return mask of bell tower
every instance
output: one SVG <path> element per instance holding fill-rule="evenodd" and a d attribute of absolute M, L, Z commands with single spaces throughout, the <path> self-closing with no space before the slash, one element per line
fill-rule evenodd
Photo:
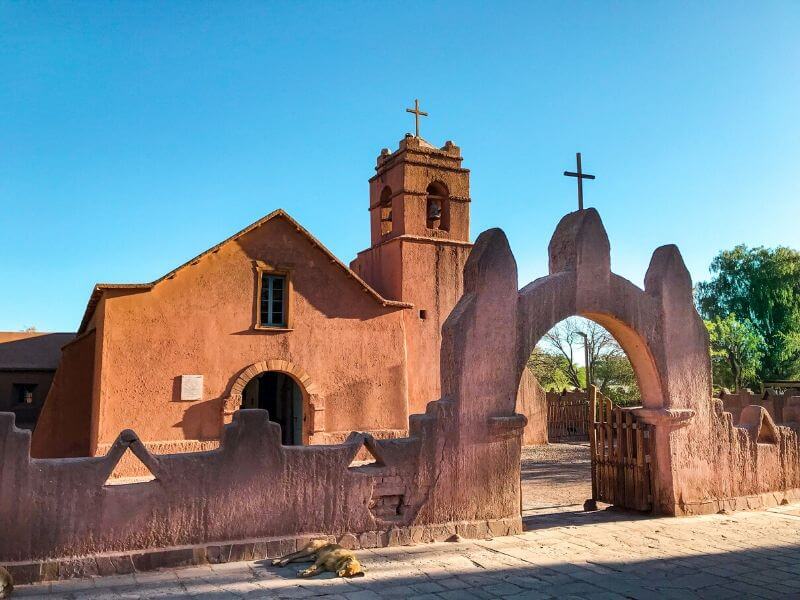
<path fill-rule="evenodd" d="M 444 240 L 469 241 L 469 171 L 461 167 L 462 158 L 460 148 L 448 140 L 442 148 L 436 148 L 421 138 L 409 134 L 400 142 L 398 150 L 392 153 L 385 148 L 377 158 L 376 173 L 370 180 L 370 201 L 371 243 L 373 248 L 397 236 L 408 235 Z"/>
<path fill-rule="evenodd" d="M 369 181 L 369 204 L 371 247 L 359 253 L 351 268 L 385 297 L 413 304 L 413 308 L 404 310 L 408 359 L 408 400 L 410 413 L 424 412 L 427 402 L 439 398 L 439 353 L 441 341 L 441 326 L 463 292 L 463 268 L 472 246 L 469 237 L 469 170 L 462 167 L 461 149 L 449 140 L 439 149 L 420 137 L 407 134 L 394 152 L 384 149 L 377 158 L 376 173 Z"/>

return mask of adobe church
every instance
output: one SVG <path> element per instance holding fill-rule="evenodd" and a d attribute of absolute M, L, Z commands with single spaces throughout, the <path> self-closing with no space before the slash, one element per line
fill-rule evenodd
<path fill-rule="evenodd" d="M 427 403 L 439 398 L 439 360 L 442 325 L 462 293 L 462 271 L 471 249 L 469 171 L 463 167 L 460 149 L 450 141 L 438 149 L 418 136 L 406 135 L 395 152 L 382 151 L 369 184 L 370 247 L 358 254 L 349 267 L 338 260 L 324 245 L 282 210 L 277 210 L 151 283 L 97 284 L 92 292 L 76 337 L 62 348 L 62 358 L 33 436 L 32 454 L 37 457 L 103 455 L 123 429 L 133 429 L 154 453 L 194 452 L 217 447 L 223 426 L 239 408 L 264 408 L 280 426 L 285 445 L 340 443 L 353 431 L 367 431 L 382 439 L 407 435 L 410 414 L 425 412 Z M 518 401 L 524 413 L 539 413 L 537 385 L 524 376 Z M 526 437 L 546 436 L 546 422 L 542 414 Z"/>

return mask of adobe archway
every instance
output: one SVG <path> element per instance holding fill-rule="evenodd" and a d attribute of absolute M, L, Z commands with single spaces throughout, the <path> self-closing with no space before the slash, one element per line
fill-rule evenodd
<path fill-rule="evenodd" d="M 223 401 L 222 421 L 223 425 L 231 423 L 233 414 L 242 407 L 242 395 L 247 384 L 253 379 L 266 372 L 274 372 L 283 373 L 291 377 L 299 387 L 303 396 L 304 405 L 308 409 L 305 416 L 306 420 L 304 427 L 304 442 L 313 444 L 316 435 L 324 431 L 325 417 L 325 402 L 320 389 L 307 372 L 297 365 L 285 360 L 271 359 L 252 364 L 241 371 L 231 385 L 229 394 Z"/>
<path fill-rule="evenodd" d="M 709 455 L 708 440 L 712 427 L 711 374 L 707 332 L 693 305 L 691 279 L 676 246 L 668 245 L 655 250 L 646 275 L 644 290 L 610 271 L 610 244 L 596 209 L 588 209 L 566 215 L 559 224 L 549 244 L 549 274 L 518 290 L 516 265 L 504 234 L 499 230 L 490 230 L 480 236 L 465 268 L 464 295 L 443 328 L 443 397 L 454 401 L 461 445 L 482 439 L 499 446 L 478 465 L 460 464 L 460 485 L 471 471 L 477 483 L 476 468 L 483 472 L 517 471 L 511 447 L 503 445 L 526 420 L 515 414 L 516 392 L 528 358 L 537 341 L 557 322 L 574 315 L 589 317 L 608 329 L 617 338 L 633 364 L 643 397 L 643 408 L 637 409 L 637 418 L 654 425 L 653 504 L 655 513 L 672 514 L 685 511 L 685 499 L 698 497 L 708 489 L 709 468 L 700 465 L 699 457 Z M 504 492 L 510 504 L 518 499 L 511 487 Z M 459 496 L 467 497 L 467 490 L 458 491 Z M 482 493 L 472 488 L 475 498 Z"/>
<path fill-rule="evenodd" d="M 610 331 L 618 340 L 630 359 L 638 380 L 644 407 L 637 411 L 640 418 L 657 426 L 655 431 L 654 497 L 657 512 L 673 512 L 676 500 L 672 451 L 672 432 L 687 423 L 698 411 L 707 414 L 711 406 L 710 362 L 706 330 L 693 305 L 690 277 L 676 246 L 662 246 L 654 252 L 642 289 L 611 271 L 609 240 L 598 213 L 594 208 L 567 214 L 558 225 L 549 245 L 549 274 L 520 289 L 517 319 L 517 370 L 520 375 L 533 346 L 557 322 L 569 316 L 578 315 L 592 319 Z"/>

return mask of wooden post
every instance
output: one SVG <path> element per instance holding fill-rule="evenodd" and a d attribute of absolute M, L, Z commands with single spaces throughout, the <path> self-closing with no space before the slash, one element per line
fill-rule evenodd
<path fill-rule="evenodd" d="M 597 471 L 598 467 L 597 460 L 596 428 L 597 416 L 597 388 L 593 385 L 588 385 L 589 401 L 588 405 L 589 411 L 589 438 L 590 444 L 591 468 L 592 500 L 598 500 L 597 479 Z"/>
<path fill-rule="evenodd" d="M 617 463 L 615 471 L 616 483 L 616 493 L 615 497 L 618 503 L 625 506 L 625 489 L 624 482 L 625 478 L 624 457 L 624 444 L 623 417 L 622 410 L 618 407 L 614 407 L 613 412 L 615 419 L 614 426 L 616 430 L 614 437 L 616 442 L 615 453 L 615 459 Z"/>
<path fill-rule="evenodd" d="M 636 488 L 637 509 L 640 510 L 646 509 L 647 505 L 647 490 L 645 484 L 647 475 L 646 470 L 647 466 L 645 460 L 645 447 L 643 427 L 642 423 L 637 423 L 636 436 L 636 450 L 637 454 L 636 459 L 637 467 L 636 471 L 637 475 Z"/>

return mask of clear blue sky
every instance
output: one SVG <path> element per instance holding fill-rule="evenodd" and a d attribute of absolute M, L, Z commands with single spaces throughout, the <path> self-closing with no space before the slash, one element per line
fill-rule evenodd
<path fill-rule="evenodd" d="M 4 239 L 0 264 L 0 329 L 75 330 L 95 282 L 143 282 L 157 277 L 279 206 L 287 210 L 346 262 L 369 243 L 367 183 L 381 147 L 394 147 L 414 123 L 403 111 L 417 96 L 432 116 L 423 122 L 422 136 L 439 145 L 449 138 L 460 145 L 472 175 L 472 232 L 500 225 L 508 234 L 519 265 L 521 285 L 546 272 L 546 244 L 558 219 L 576 206 L 574 181 L 561 176 L 581 150 L 585 169 L 599 177 L 586 185 L 587 205 L 598 207 L 611 237 L 613 269 L 640 285 L 653 248 L 665 243 L 678 243 L 695 280 L 706 278 L 709 261 L 720 249 L 739 244 L 800 247 L 800 75 L 800 2 L 657 3 L 653 2 L 324 2 L 274 4 L 263 2 L 5 2 L 0 3 L 0 218 Z"/>

